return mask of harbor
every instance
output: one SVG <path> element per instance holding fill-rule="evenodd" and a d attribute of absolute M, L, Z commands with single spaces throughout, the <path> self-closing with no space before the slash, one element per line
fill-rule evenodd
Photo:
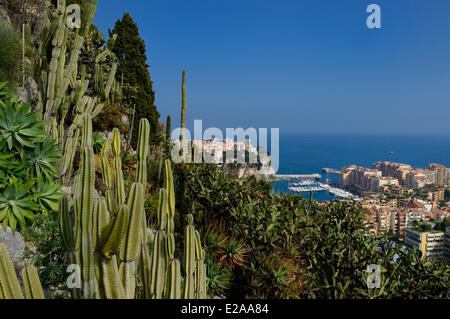
<path fill-rule="evenodd" d="M 308 179 L 298 182 L 290 183 L 287 189 L 291 192 L 296 193 L 327 192 L 337 198 L 342 199 L 357 199 L 358 197 L 347 191 L 331 186 L 331 185 L 315 181 L 310 179 Z"/>
<path fill-rule="evenodd" d="M 322 178 L 322 175 L 318 174 L 277 174 L 276 177 L 277 180 L 288 180 L 286 181 L 293 180 L 314 179 L 318 180 Z"/>

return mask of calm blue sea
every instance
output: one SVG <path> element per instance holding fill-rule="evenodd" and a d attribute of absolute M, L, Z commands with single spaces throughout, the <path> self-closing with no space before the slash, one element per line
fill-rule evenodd
<path fill-rule="evenodd" d="M 440 163 L 450 168 L 450 136 L 415 136 L 393 135 L 352 135 L 340 134 L 336 135 L 316 134 L 287 134 L 280 133 L 280 163 L 279 174 L 312 174 L 317 173 L 322 174 L 323 179 L 328 178 L 335 182 L 339 181 L 337 176 L 331 174 L 327 176 L 321 171 L 323 167 L 339 169 L 346 165 L 353 164 L 365 167 L 371 167 L 376 161 L 391 161 L 409 164 L 416 168 L 425 168 L 431 163 Z M 288 181 L 280 181 L 273 185 L 275 192 L 288 192 Z M 314 193 L 314 198 L 318 200 L 331 200 L 335 198 L 326 192 Z M 308 197 L 308 194 L 301 194 Z M 394 155 L 389 154 L 394 151 Z"/>

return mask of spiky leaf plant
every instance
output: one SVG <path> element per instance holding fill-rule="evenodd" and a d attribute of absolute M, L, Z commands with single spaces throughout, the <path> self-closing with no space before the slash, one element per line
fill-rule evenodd
<path fill-rule="evenodd" d="M 32 221 L 35 213 L 44 211 L 57 209 L 58 193 L 60 186 L 54 183 L 59 174 L 56 164 L 60 160 L 59 151 L 55 143 L 51 141 L 47 133 L 43 130 L 44 122 L 36 120 L 37 112 L 29 112 L 29 105 L 20 103 L 5 87 L 5 83 L 0 83 L 0 195 L 0 219 L 4 227 L 9 226 L 15 231 L 18 223 L 22 229 L 26 227 L 27 220 Z"/>
<path fill-rule="evenodd" d="M 44 141 L 36 143 L 34 150 L 27 153 L 26 160 L 30 165 L 28 172 L 30 175 L 35 176 L 39 179 L 41 178 L 45 181 L 49 181 L 53 180 L 58 177 L 58 170 L 55 163 L 61 162 L 60 152 L 57 147 L 53 142 L 48 139 L 44 140 Z"/>
<path fill-rule="evenodd" d="M 32 201 L 32 195 L 30 191 L 34 185 L 34 181 L 30 181 L 25 183 L 15 180 L 0 193 L 0 222 L 2 222 L 3 227 L 9 226 L 14 233 L 17 228 L 18 223 L 22 229 L 26 227 L 26 219 L 32 220 L 35 211 L 39 210 L 39 205 L 38 205 Z"/>
<path fill-rule="evenodd" d="M 0 81 L 10 81 L 14 82 L 17 78 L 17 72 L 19 68 L 21 60 L 21 51 L 20 38 L 16 30 L 11 26 L 5 23 L 0 21 Z"/>
<path fill-rule="evenodd" d="M 45 132 L 42 129 L 46 123 L 37 120 L 38 112 L 30 112 L 30 106 L 27 104 L 18 103 L 18 97 L 13 97 L 5 100 L 0 103 L 0 136 L 6 141 L 6 145 L 9 151 L 15 150 L 19 153 L 22 159 L 24 159 L 25 148 L 34 148 L 36 142 L 46 136 Z"/>

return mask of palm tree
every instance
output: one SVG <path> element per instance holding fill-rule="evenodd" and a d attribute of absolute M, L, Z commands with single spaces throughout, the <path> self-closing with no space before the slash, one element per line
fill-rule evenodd
<path fill-rule="evenodd" d="M 19 35 L 13 27 L 3 22 L 0 22 L 0 82 L 8 81 L 14 83 L 17 79 L 17 74 L 21 61 L 21 40 Z"/>

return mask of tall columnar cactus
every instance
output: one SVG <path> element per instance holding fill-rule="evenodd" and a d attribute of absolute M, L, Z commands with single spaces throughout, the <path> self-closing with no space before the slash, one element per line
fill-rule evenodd
<path fill-rule="evenodd" d="M 24 299 L 24 296 L 7 249 L 4 244 L 0 243 L 0 299 Z M 24 263 L 22 271 L 22 279 L 25 292 L 25 299 L 43 299 L 45 298 L 42 286 L 38 274 L 37 269 L 33 266 Z"/>
<path fill-rule="evenodd" d="M 38 108 L 41 118 L 48 121 L 46 129 L 59 144 L 64 151 L 63 155 L 64 159 L 61 169 L 61 173 L 64 183 L 68 184 L 71 179 L 72 171 L 72 164 L 77 146 L 79 133 L 82 123 L 81 119 L 84 113 L 90 113 L 92 117 L 97 116 L 103 108 L 105 102 L 109 100 L 112 88 L 116 87 L 115 76 L 117 69 L 117 60 L 108 48 L 99 49 L 99 54 L 90 52 L 92 48 L 88 32 L 96 9 L 97 0 L 90 2 L 83 6 L 83 13 L 81 31 L 70 30 L 66 24 L 67 12 L 65 0 L 58 0 L 55 12 L 48 1 L 46 12 L 43 16 L 43 23 L 38 61 L 39 73 L 40 71 L 38 98 Z M 86 71 L 86 62 L 80 56 L 86 52 L 91 55 L 97 54 L 95 61 L 90 61 L 94 65 L 94 90 L 89 89 L 89 75 Z M 72 123 L 67 124 L 67 115 L 71 112 Z"/>
<path fill-rule="evenodd" d="M 108 190 L 118 195 L 108 198 L 114 203 L 108 203 L 107 199 L 102 197 L 95 202 L 93 197 L 95 172 L 94 165 L 94 155 L 92 149 L 92 120 L 91 115 L 87 113 L 83 117 L 81 161 L 79 170 L 74 182 L 72 198 L 61 199 L 59 217 L 62 236 L 73 263 L 80 267 L 80 277 L 81 287 L 75 287 L 72 291 L 73 296 L 77 298 L 134 298 L 136 282 L 136 261 L 142 249 L 143 241 L 142 231 L 145 224 L 144 204 L 145 186 L 137 182 L 133 184 L 127 197 L 123 186 L 123 177 L 120 159 L 120 136 L 115 132 L 112 147 L 114 155 L 114 176 L 110 171 L 107 155 L 109 143 L 102 151 L 103 178 Z M 148 130 L 143 130 L 140 144 L 148 143 L 149 135 Z M 114 188 L 118 188 L 119 192 L 113 192 Z"/>
<path fill-rule="evenodd" d="M 204 263 L 204 252 L 201 247 L 200 236 L 193 225 L 193 216 L 188 214 L 188 224 L 185 231 L 183 259 L 183 267 L 185 275 L 185 285 L 183 289 L 180 261 L 176 258 L 174 226 L 175 204 L 173 177 L 169 159 L 165 162 L 164 179 L 165 188 L 161 189 L 158 206 L 158 225 L 153 243 L 153 251 L 150 257 L 148 246 L 148 228 L 144 209 L 145 195 L 145 186 L 138 181 L 146 181 L 146 170 L 148 151 L 149 132 L 148 121 L 141 121 L 138 145 L 138 170 L 136 179 L 127 196 L 125 192 L 120 156 L 122 142 L 118 130 L 114 130 L 112 144 L 107 142 L 101 152 L 103 178 L 106 189 L 106 198 L 101 197 L 95 201 L 93 196 L 95 172 L 92 147 L 92 116 L 87 112 L 82 118 L 81 160 L 78 173 L 74 179 L 72 198 L 64 198 L 60 200 L 59 220 L 62 236 L 72 263 L 80 267 L 80 279 L 81 287 L 72 288 L 72 295 L 77 298 L 135 298 L 137 268 L 140 270 L 144 298 L 182 298 L 182 288 L 186 298 L 206 298 L 206 269 Z M 108 155 L 110 146 L 114 155 L 113 164 L 114 172 L 111 172 Z"/>
<path fill-rule="evenodd" d="M 175 244 L 174 225 L 175 203 L 173 177 L 170 162 L 168 159 L 165 163 L 164 178 L 164 188 L 160 190 L 158 203 L 157 224 L 157 228 L 153 246 L 153 251 L 150 262 L 144 258 L 143 265 L 150 265 L 149 270 L 149 274 L 144 278 L 149 278 L 150 282 L 150 289 L 145 291 L 145 295 L 150 298 L 158 299 L 163 298 L 171 299 L 188 298 L 195 298 L 199 299 L 206 298 L 206 268 L 204 264 L 204 252 L 201 247 L 200 236 L 193 224 L 193 216 L 189 214 L 184 237 L 183 266 L 185 276 L 184 280 L 185 284 L 182 288 L 182 280 L 180 263 L 175 254 Z"/>
<path fill-rule="evenodd" d="M 180 124 L 181 129 L 185 129 L 186 127 L 186 87 L 185 82 L 186 76 L 186 72 L 184 69 L 182 72 L 182 100 L 181 119 L 181 126 Z M 182 130 L 182 133 L 183 137 L 185 137 L 184 133 Z"/>
<path fill-rule="evenodd" d="M 186 299 L 195 299 L 195 285 L 196 255 L 196 238 L 195 234 L 196 230 L 193 224 L 193 215 L 189 214 L 187 217 L 188 224 L 185 229 L 184 236 L 183 266 L 185 274 L 185 278 L 183 292 L 183 297 Z"/>
<path fill-rule="evenodd" d="M 165 131 L 166 137 L 166 153 L 169 154 L 170 154 L 171 148 L 170 150 L 171 140 L 171 116 L 169 115 L 167 116 L 166 125 L 166 133 Z"/>
<path fill-rule="evenodd" d="M 169 233 L 166 238 L 166 249 L 167 261 L 166 278 L 164 296 L 167 299 L 181 299 L 181 271 L 180 264 L 179 260 L 175 258 L 175 243 L 174 234 Z"/>
<path fill-rule="evenodd" d="M 114 160 L 113 164 L 114 172 L 114 182 L 115 196 L 116 204 L 119 205 L 123 204 L 125 200 L 125 192 L 124 181 L 123 177 L 121 156 L 122 148 L 122 142 L 120 136 L 120 132 L 118 128 L 113 128 L 112 147 L 112 151 L 114 155 Z"/>
<path fill-rule="evenodd" d="M 111 212 L 115 212 L 116 210 L 114 191 L 113 177 L 109 161 L 108 154 L 109 150 L 111 147 L 111 143 L 107 139 L 102 148 L 101 152 L 102 168 L 102 172 L 103 182 L 106 188 L 105 195 L 106 200 L 108 209 Z"/>
<path fill-rule="evenodd" d="M 164 187 L 167 192 L 167 209 L 166 207 L 167 215 L 167 226 L 166 228 L 168 233 L 174 233 L 174 227 L 175 205 L 175 191 L 174 187 L 173 176 L 171 168 L 170 160 L 166 160 L 165 163 L 164 180 L 164 184 L 163 182 Z"/>
<path fill-rule="evenodd" d="M 183 152 L 184 149 L 183 146 L 186 140 L 186 89 L 185 80 L 186 76 L 186 72 L 184 69 L 182 72 L 182 99 L 181 118 L 181 122 L 180 126 L 181 130 L 180 140 L 181 152 L 182 159 L 184 155 Z"/>
<path fill-rule="evenodd" d="M 137 182 L 143 185 L 147 185 L 147 164 L 149 152 L 149 141 L 141 138 L 138 138 L 137 153 Z M 139 136 L 148 136 L 150 131 L 150 125 L 147 119 L 143 118 L 140 122 L 139 131 Z"/>

